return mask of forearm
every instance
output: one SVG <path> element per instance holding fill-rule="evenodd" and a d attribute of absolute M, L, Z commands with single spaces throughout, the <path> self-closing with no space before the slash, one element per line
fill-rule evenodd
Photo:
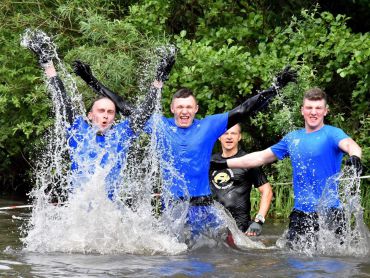
<path fill-rule="evenodd" d="M 132 129 L 136 132 L 140 132 L 146 123 L 152 115 L 154 111 L 156 106 L 157 98 L 161 93 L 162 87 L 162 82 L 155 81 L 150 88 L 149 91 L 145 97 L 144 101 L 133 111 L 130 117 L 130 125 Z"/>
<path fill-rule="evenodd" d="M 361 158 L 362 154 L 362 150 L 360 146 L 351 138 L 347 138 L 345 139 L 344 139 L 339 142 L 339 146 L 342 151 L 346 152 L 349 156 L 353 156 L 353 155 L 358 157 Z"/>
<path fill-rule="evenodd" d="M 263 190 L 260 190 L 261 197 L 260 202 L 259 211 L 258 209 L 258 214 L 262 215 L 265 218 L 267 214 L 270 207 L 271 202 L 273 194 L 272 191 L 271 185 L 268 183 L 267 183 L 263 185 L 262 184 Z"/>
<path fill-rule="evenodd" d="M 227 128 L 230 128 L 236 124 L 242 121 L 247 117 L 252 116 L 266 107 L 270 101 L 277 93 L 275 87 L 270 87 L 269 89 L 265 90 L 254 96 L 248 99 L 240 105 L 229 112 L 228 123 Z"/>
<path fill-rule="evenodd" d="M 350 145 L 349 150 L 348 152 L 349 156 L 353 156 L 354 155 L 360 158 L 362 157 L 362 150 L 360 146 L 351 139 L 353 142 L 354 143 Z"/>
<path fill-rule="evenodd" d="M 261 166 L 264 164 L 264 160 L 263 160 L 261 155 L 264 151 L 258 151 L 260 152 L 256 152 L 245 155 L 241 157 L 229 159 L 227 160 L 227 164 L 228 168 L 253 168 Z"/>
<path fill-rule="evenodd" d="M 72 124 L 74 118 L 73 113 L 71 101 L 69 97 L 66 92 L 64 85 L 61 79 L 56 75 L 48 79 L 49 86 L 51 86 L 51 89 L 55 91 L 60 95 L 65 111 L 66 120 L 67 120 L 69 124 Z"/>

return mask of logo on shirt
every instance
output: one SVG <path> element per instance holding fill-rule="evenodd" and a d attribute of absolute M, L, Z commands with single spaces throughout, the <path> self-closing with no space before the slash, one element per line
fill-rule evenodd
<path fill-rule="evenodd" d="M 234 181 L 234 175 L 231 169 L 223 169 L 225 170 L 214 171 L 212 172 L 211 179 L 213 185 L 218 189 L 226 189 L 232 186 Z"/>

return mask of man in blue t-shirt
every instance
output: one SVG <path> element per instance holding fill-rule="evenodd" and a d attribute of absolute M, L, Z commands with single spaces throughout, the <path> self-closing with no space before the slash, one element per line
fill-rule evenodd
<path fill-rule="evenodd" d="M 71 100 L 68 95 L 61 80 L 58 76 L 52 60 L 56 54 L 56 48 L 47 35 L 40 30 L 26 32 L 25 46 L 34 52 L 37 56 L 46 76 L 49 87 L 57 93 L 57 97 L 62 100 L 63 106 L 61 113 L 65 112 L 68 125 L 67 134 L 71 163 L 72 176 L 71 184 L 72 190 L 78 188 L 89 180 L 98 166 L 108 171 L 105 180 L 106 189 L 108 197 L 113 200 L 121 181 L 121 169 L 132 141 L 150 117 L 155 107 L 155 101 L 174 63 L 174 55 L 163 56 L 156 73 L 156 79 L 153 83 L 146 98 L 136 109 L 126 102 L 122 98 L 105 87 L 92 75 L 90 66 L 80 61 L 74 61 L 73 69 L 99 96 L 93 103 L 86 117 L 81 115 L 74 115 Z M 116 112 L 129 117 L 117 123 L 115 121 Z"/>
<path fill-rule="evenodd" d="M 290 156 L 293 170 L 294 208 L 290 216 L 290 222 L 287 236 L 289 241 L 298 241 L 301 235 L 305 235 L 307 239 L 314 239 L 314 234 L 319 228 L 318 223 L 317 206 L 326 186 L 330 186 L 333 191 L 337 191 L 337 185 L 328 179 L 334 175 L 340 173 L 343 153 L 347 153 L 350 157 L 345 164 L 354 166 L 357 174 L 361 173 L 362 168 L 361 161 L 361 149 L 358 144 L 340 129 L 329 125 L 324 125 L 324 118 L 328 112 L 327 101 L 325 92 L 318 88 L 314 88 L 305 92 L 301 110 L 305 123 L 305 128 L 288 133 L 280 142 L 267 149 L 223 162 L 211 161 L 211 168 L 251 168 L 260 166 Z M 343 213 L 340 207 L 340 201 L 336 194 L 332 194 L 329 206 L 331 221 L 336 222 L 331 225 L 336 233 L 342 234 Z"/>
<path fill-rule="evenodd" d="M 218 218 L 213 214 L 212 197 L 208 177 L 209 165 L 213 147 L 218 138 L 228 129 L 241 121 L 266 107 L 271 99 L 277 94 L 278 90 L 284 87 L 287 83 L 296 81 L 296 71 L 287 67 L 277 75 L 271 87 L 248 99 L 231 111 L 221 114 L 211 115 L 200 120 L 195 118 L 198 108 L 197 100 L 190 89 L 181 88 L 173 95 L 170 108 L 174 118 L 169 118 L 159 115 L 153 115 L 143 130 L 156 135 L 157 141 L 157 149 L 162 159 L 161 167 L 164 188 L 169 191 L 174 202 L 189 201 L 190 205 L 188 216 L 188 222 L 194 234 L 198 234 L 208 228 L 218 227 Z"/>
<path fill-rule="evenodd" d="M 157 118 L 153 117 L 146 127 L 146 132 L 153 133 L 153 122 L 157 123 L 155 130 L 158 143 L 158 151 L 164 161 L 171 161 L 178 175 L 174 175 L 170 170 L 162 169 L 165 187 L 171 191 L 174 201 L 185 200 L 189 201 L 189 208 L 187 220 L 193 235 L 197 235 L 201 233 L 211 233 L 214 228 L 219 226 L 220 221 L 211 205 L 213 201 L 208 176 L 210 161 L 214 144 L 221 135 L 227 130 L 244 119 L 265 108 L 270 100 L 277 94 L 277 90 L 296 79 L 296 72 L 287 66 L 277 77 L 273 86 L 248 99 L 240 105 L 229 112 L 207 116 L 200 120 L 195 118 L 198 108 L 197 100 L 190 89 L 184 88 L 180 89 L 173 95 L 170 108 L 174 118 L 167 118 L 163 116 Z"/>

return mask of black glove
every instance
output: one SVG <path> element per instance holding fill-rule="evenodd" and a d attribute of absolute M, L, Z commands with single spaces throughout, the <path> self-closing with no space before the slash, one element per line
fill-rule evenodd
<path fill-rule="evenodd" d="M 296 70 L 292 70 L 290 66 L 287 66 L 280 72 L 276 75 L 275 79 L 274 86 L 276 89 L 280 89 L 284 87 L 290 82 L 296 82 L 297 78 L 297 72 Z"/>
<path fill-rule="evenodd" d="M 39 64 L 42 65 L 47 63 L 53 59 L 56 55 L 56 48 L 52 41 L 50 37 L 43 32 L 39 30 L 32 31 L 29 29 L 27 29 L 22 36 L 22 40 L 21 45 L 29 49 L 37 55 Z"/>
<path fill-rule="evenodd" d="M 97 82 L 96 78 L 93 75 L 89 64 L 87 64 L 79 60 L 75 60 L 72 64 L 73 70 L 76 74 L 77 75 L 81 77 L 87 84 L 92 84 L 93 82 Z"/>
<path fill-rule="evenodd" d="M 261 234 L 262 230 L 262 224 L 254 221 L 250 221 L 252 222 L 248 228 L 246 232 L 247 233 L 255 233 L 258 237 Z"/>
<path fill-rule="evenodd" d="M 347 166 L 354 167 L 354 168 L 356 172 L 357 176 L 360 176 L 362 172 L 363 167 L 361 161 L 361 160 L 358 156 L 354 155 L 352 155 L 346 160 L 345 165 Z"/>
<path fill-rule="evenodd" d="M 226 160 L 222 161 L 218 160 L 211 160 L 210 163 L 210 170 L 212 171 L 216 170 L 220 170 L 227 169 L 228 167 L 227 162 Z"/>
<path fill-rule="evenodd" d="M 169 46 L 164 48 L 160 48 L 156 51 L 158 51 L 161 58 L 157 67 L 156 74 L 156 80 L 161 81 L 163 82 L 168 80 L 170 72 L 175 62 L 175 60 L 176 48 L 172 45 Z"/>

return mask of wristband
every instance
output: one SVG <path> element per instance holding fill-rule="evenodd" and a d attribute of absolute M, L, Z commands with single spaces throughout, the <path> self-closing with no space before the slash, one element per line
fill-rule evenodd
<path fill-rule="evenodd" d="M 260 214 L 257 214 L 255 217 L 255 222 L 262 224 L 265 222 L 265 218 Z"/>

